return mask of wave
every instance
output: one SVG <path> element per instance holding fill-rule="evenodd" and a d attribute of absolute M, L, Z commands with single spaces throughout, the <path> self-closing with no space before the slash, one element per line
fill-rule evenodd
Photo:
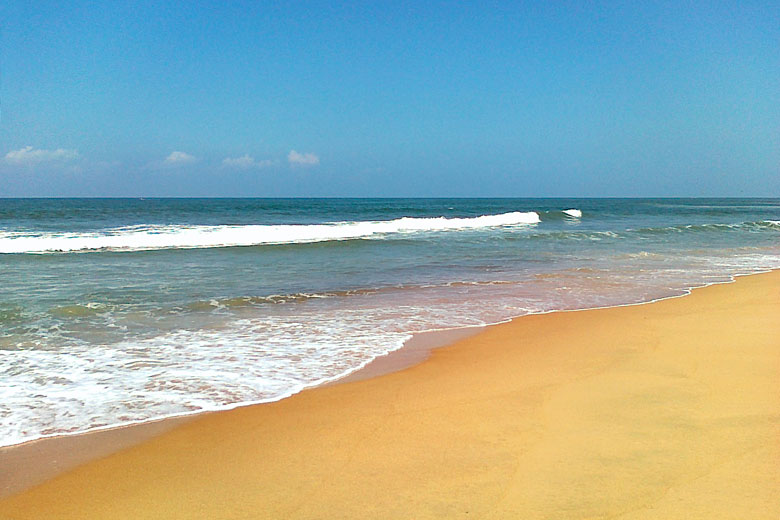
<path fill-rule="evenodd" d="M 622 239 L 634 237 L 648 237 L 691 233 L 695 234 L 702 233 L 725 233 L 729 232 L 768 233 L 780 231 L 780 220 L 764 220 L 762 221 L 750 221 L 731 224 L 719 223 L 678 225 L 617 230 L 558 230 L 548 231 L 537 229 L 532 232 L 503 237 L 504 240 L 519 241 L 531 240 L 554 241 L 596 241 Z"/>
<path fill-rule="evenodd" d="M 574 208 L 568 208 L 570 209 L 540 211 L 542 221 L 547 222 L 560 222 L 558 221 L 574 222 L 579 221 L 583 216 L 582 210 Z"/>
<path fill-rule="evenodd" d="M 451 231 L 536 224 L 541 221 L 537 212 L 510 212 L 506 213 L 464 218 L 448 218 L 444 217 L 422 218 L 405 217 L 386 221 L 359 221 L 316 224 L 256 225 L 225 225 L 217 226 L 195 225 L 136 226 L 109 229 L 95 232 L 69 233 L 42 233 L 0 232 L 0 253 L 39 253 L 105 251 L 135 251 L 169 249 L 187 249 L 306 243 L 360 239 L 376 239 L 394 235 L 422 232 Z"/>
<path fill-rule="evenodd" d="M 472 281 L 465 280 L 439 283 L 423 284 L 403 284 L 375 287 L 371 287 L 310 293 L 297 293 L 273 294 L 262 296 L 244 296 L 195 301 L 183 308 L 190 311 L 198 311 L 275 304 L 306 303 L 315 300 L 356 296 L 365 296 L 431 289 L 481 287 L 500 286 L 517 284 L 519 282 L 510 280 Z"/>
<path fill-rule="evenodd" d="M 737 231 L 749 231 L 753 232 L 768 231 L 776 231 L 780 230 L 780 221 L 770 220 L 763 220 L 761 221 L 749 221 L 731 224 L 723 223 L 693 224 L 658 227 L 654 227 L 626 230 L 629 232 L 640 234 L 664 234 L 675 233 L 698 232 Z"/>

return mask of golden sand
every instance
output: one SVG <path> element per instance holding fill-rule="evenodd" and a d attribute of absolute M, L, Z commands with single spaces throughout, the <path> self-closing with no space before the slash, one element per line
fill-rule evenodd
<path fill-rule="evenodd" d="M 429 360 L 405 370 L 375 378 L 311 390 L 276 403 L 205 415 L 138 445 L 84 465 L 36 487 L 0 501 L 0 519 L 116 519 L 461 518 L 780 519 L 780 272 L 740 278 L 736 283 L 695 290 L 692 295 L 646 305 L 522 317 L 433 352 Z"/>

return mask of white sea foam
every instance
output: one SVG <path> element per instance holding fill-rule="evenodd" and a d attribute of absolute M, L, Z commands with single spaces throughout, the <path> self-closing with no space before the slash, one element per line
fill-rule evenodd
<path fill-rule="evenodd" d="M 107 345 L 71 341 L 59 348 L 5 350 L 0 361 L 0 372 L 14 377 L 14 385 L 0 385 L 0 447 L 44 436 L 79 432 L 159 418 L 203 411 L 233 408 L 238 405 L 279 400 L 309 387 L 339 378 L 360 368 L 375 358 L 398 348 L 416 331 L 463 326 L 477 326 L 500 320 L 506 313 L 523 314 L 533 309 L 516 307 L 485 309 L 482 300 L 466 302 L 441 302 L 436 306 L 410 305 L 400 311 L 394 303 L 399 295 L 388 293 L 372 305 L 365 307 L 344 301 L 341 305 L 309 307 L 289 314 L 263 314 L 247 309 L 239 319 L 229 319 L 217 326 L 195 330 L 178 330 L 146 338 L 138 338 Z M 440 292 L 434 287 L 430 292 L 431 301 L 439 300 Z"/>
<path fill-rule="evenodd" d="M 383 238 L 391 235 L 421 232 L 448 231 L 536 224 L 541 221 L 537 212 L 510 212 L 467 218 L 415 218 L 407 217 L 386 221 L 364 221 L 340 222 L 306 225 L 254 225 L 188 226 L 178 225 L 156 226 L 136 226 L 81 233 L 41 233 L 33 234 L 9 231 L 0 232 L 0 253 L 39 253 L 105 250 L 120 251 L 131 251 L 165 249 L 182 249 L 303 243 L 357 239 Z"/>
<path fill-rule="evenodd" d="M 571 217 L 576 218 L 581 218 L 582 216 L 582 211 L 578 209 L 568 209 L 563 211 L 563 213 Z"/>

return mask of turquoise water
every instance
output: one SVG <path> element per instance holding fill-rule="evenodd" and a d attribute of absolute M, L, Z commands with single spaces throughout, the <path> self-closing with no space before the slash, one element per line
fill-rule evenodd
<path fill-rule="evenodd" d="M 728 280 L 731 276 L 780 267 L 780 199 L 24 199 L 0 199 L 0 444 L 7 445 L 34 438 L 283 398 L 304 388 L 338 378 L 401 346 L 413 332 L 492 323 L 529 313 L 634 303 L 682 294 L 691 287 Z"/>

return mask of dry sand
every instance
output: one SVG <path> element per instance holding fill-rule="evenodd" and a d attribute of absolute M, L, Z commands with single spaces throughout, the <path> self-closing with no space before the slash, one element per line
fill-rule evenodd
<path fill-rule="evenodd" d="M 780 519 L 780 272 L 740 278 L 736 283 L 695 290 L 691 296 L 638 306 L 522 317 L 433 352 L 428 360 L 400 372 L 307 391 L 281 402 L 204 415 L 137 445 L 86 464 L 38 486 L 0 501 L 0 519 L 69 519 L 434 518 Z"/>

